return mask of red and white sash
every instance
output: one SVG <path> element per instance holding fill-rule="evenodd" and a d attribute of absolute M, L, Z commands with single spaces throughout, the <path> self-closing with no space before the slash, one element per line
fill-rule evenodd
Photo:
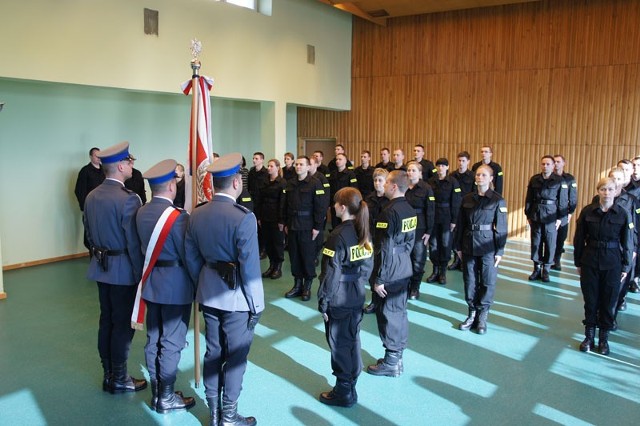
<path fill-rule="evenodd" d="M 180 214 L 180 211 L 171 205 L 163 212 L 155 226 L 150 239 L 146 252 L 142 277 L 138 285 L 134 306 L 131 318 L 131 328 L 142 331 L 146 307 L 145 301 L 142 297 L 142 292 L 145 282 L 149 276 L 160 254 L 174 222 Z"/>

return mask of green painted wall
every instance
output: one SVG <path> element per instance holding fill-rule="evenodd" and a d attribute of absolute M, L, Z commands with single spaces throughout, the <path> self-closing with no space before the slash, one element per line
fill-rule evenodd
<path fill-rule="evenodd" d="M 73 191 L 79 169 L 88 162 L 88 151 L 92 146 L 105 147 L 127 139 L 131 144 L 131 151 L 137 158 L 135 167 L 143 171 L 164 158 L 174 158 L 180 162 L 186 161 L 189 132 L 190 98 L 180 93 L 173 95 L 63 84 L 0 79 L 0 95 L 6 105 L 0 116 L 0 196 L 3 206 L 0 216 L 0 233 L 2 237 L 3 265 L 7 265 L 83 252 L 81 216 Z M 250 158 L 254 151 L 260 149 L 260 104 L 255 102 L 214 99 L 212 104 L 213 149 L 222 154 L 233 151 L 241 152 Z"/>

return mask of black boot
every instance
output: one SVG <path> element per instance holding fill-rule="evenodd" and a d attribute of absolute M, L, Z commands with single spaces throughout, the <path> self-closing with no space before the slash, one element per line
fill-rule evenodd
<path fill-rule="evenodd" d="M 136 392 L 145 389 L 147 386 L 147 381 L 143 379 L 136 379 L 128 375 L 126 362 L 124 363 L 112 363 L 112 369 L 113 375 L 110 388 L 112 394 L 128 392 Z"/>
<path fill-rule="evenodd" d="M 324 404 L 333 406 L 350 407 L 354 405 L 357 401 L 353 394 L 353 389 L 350 382 L 338 379 L 333 389 L 329 391 L 321 393 L 319 397 L 320 402 L 324 403 Z"/>
<path fill-rule="evenodd" d="M 477 330 L 477 334 L 478 334 L 482 335 L 486 333 L 487 329 L 487 323 L 486 323 L 489 311 L 488 307 L 479 311 L 478 315 Z"/>
<path fill-rule="evenodd" d="M 232 403 L 223 401 L 222 408 L 222 414 L 221 419 L 220 426 L 252 426 L 257 424 L 257 420 L 253 417 L 244 417 L 237 413 L 237 401 Z"/>
<path fill-rule="evenodd" d="M 375 365 L 371 365 L 367 367 L 367 373 L 378 376 L 397 377 L 403 373 L 400 370 L 399 364 L 402 357 L 402 352 L 386 350 L 385 352 L 385 356 L 383 359 L 379 359 Z"/>
<path fill-rule="evenodd" d="M 446 268 L 449 270 L 461 270 L 461 260 L 454 252 L 454 257 L 453 262 Z"/>
<path fill-rule="evenodd" d="M 442 263 L 439 269 L 438 282 L 440 285 L 444 285 L 447 283 L 446 282 L 447 262 L 443 262 L 445 263 Z"/>
<path fill-rule="evenodd" d="M 410 286 L 409 291 L 409 299 L 411 300 L 415 300 L 419 299 L 420 290 L 420 283 L 414 284 L 413 282 Z"/>
<path fill-rule="evenodd" d="M 305 277 L 304 281 L 301 299 L 303 301 L 309 301 L 311 296 L 312 278 L 310 279 L 306 279 Z"/>
<path fill-rule="evenodd" d="M 592 351 L 595 347 L 595 341 L 594 343 L 595 335 L 595 326 L 585 326 L 585 339 L 580 343 L 579 350 L 583 352 L 587 352 Z"/>
<path fill-rule="evenodd" d="M 541 280 L 544 282 L 548 282 L 550 281 L 549 272 L 548 266 L 544 265 L 543 265 L 541 269 Z"/>
<path fill-rule="evenodd" d="M 556 258 L 558 259 L 554 259 L 554 263 L 550 267 L 551 270 L 560 271 L 562 270 L 561 266 L 561 262 L 560 258 Z"/>
<path fill-rule="evenodd" d="M 458 325 L 459 330 L 468 330 L 472 328 L 475 321 L 477 311 L 475 309 L 469 308 L 468 316 L 463 322 Z"/>
<path fill-rule="evenodd" d="M 282 278 L 282 272 L 281 270 L 282 262 L 280 262 L 275 264 L 270 276 L 271 279 L 279 279 L 281 276 Z"/>
<path fill-rule="evenodd" d="M 300 278 L 294 278 L 294 285 L 291 290 L 288 291 L 285 295 L 286 298 L 294 298 L 300 296 L 302 293 L 302 279 Z"/>
<path fill-rule="evenodd" d="M 219 426 L 219 409 L 218 398 L 207 398 L 207 403 L 209 407 L 210 415 L 210 421 L 209 426 Z"/>
<path fill-rule="evenodd" d="M 193 397 L 183 397 L 181 394 L 174 392 L 174 384 L 159 384 L 159 389 L 158 401 L 156 407 L 156 411 L 162 414 L 177 410 L 185 410 L 194 406 L 196 402 Z"/>
<path fill-rule="evenodd" d="M 433 271 L 431 275 L 426 279 L 426 282 L 431 283 L 435 282 L 438 280 L 439 274 L 439 269 L 440 269 L 439 265 L 435 264 L 433 264 Z"/>
<path fill-rule="evenodd" d="M 353 379 L 350 384 L 351 385 L 351 389 L 354 401 L 354 403 L 357 403 L 358 399 L 358 395 L 356 390 L 357 378 L 355 379 Z"/>
<path fill-rule="evenodd" d="M 528 278 L 529 281 L 532 281 L 540 279 L 541 275 L 541 265 L 539 264 L 534 264 L 534 269 L 533 271 Z"/>
<path fill-rule="evenodd" d="M 272 263 L 270 263 L 270 265 L 268 269 L 264 272 L 263 272 L 261 276 L 264 278 L 270 277 L 274 270 L 274 264 Z"/>
<path fill-rule="evenodd" d="M 598 352 L 602 355 L 609 355 L 610 351 L 609 347 L 608 340 L 609 331 L 607 330 L 600 329 L 599 332 Z"/>
<path fill-rule="evenodd" d="M 102 359 L 101 361 L 103 369 L 103 378 L 102 387 L 103 391 L 107 392 L 111 390 L 110 389 L 112 379 L 112 375 L 111 364 L 110 360 Z"/>
<path fill-rule="evenodd" d="M 158 399 L 158 384 L 157 380 L 155 380 L 151 379 L 150 384 L 151 385 L 152 397 L 150 405 L 150 408 L 154 411 L 156 410 Z"/>
<path fill-rule="evenodd" d="M 372 300 L 368 305 L 363 308 L 363 313 L 366 314 L 371 314 L 375 313 L 376 307 L 376 305 L 374 301 Z"/>
<path fill-rule="evenodd" d="M 630 283 L 629 292 L 636 293 L 640 292 L 640 288 L 638 285 L 638 277 L 637 277 L 633 279 L 632 279 Z"/>

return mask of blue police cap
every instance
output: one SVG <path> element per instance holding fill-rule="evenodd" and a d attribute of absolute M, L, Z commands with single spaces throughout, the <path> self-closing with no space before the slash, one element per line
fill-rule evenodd
<path fill-rule="evenodd" d="M 144 178 L 147 179 L 150 185 L 158 184 L 166 182 L 175 177 L 175 170 L 177 163 L 174 159 L 166 159 L 156 164 L 146 171 L 143 175 Z"/>
<path fill-rule="evenodd" d="M 114 163 L 125 160 L 136 160 L 129 152 L 129 142 L 125 141 L 118 144 L 105 149 L 98 152 L 97 156 L 101 161 L 104 164 Z"/>
<path fill-rule="evenodd" d="M 239 153 L 231 153 L 221 157 L 207 168 L 207 171 L 211 173 L 214 178 L 220 178 L 225 177 L 232 176 L 239 173 L 241 167 L 242 159 L 242 155 Z"/>

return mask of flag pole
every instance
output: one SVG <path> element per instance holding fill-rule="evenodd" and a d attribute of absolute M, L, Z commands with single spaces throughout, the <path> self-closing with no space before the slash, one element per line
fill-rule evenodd
<path fill-rule="evenodd" d="M 190 159 L 191 163 L 192 187 L 191 195 L 192 199 L 192 209 L 196 207 L 198 203 L 198 173 L 197 154 L 198 110 L 198 97 L 199 71 L 201 64 L 196 56 L 191 60 L 192 76 L 192 91 L 191 138 L 191 152 Z M 193 309 L 194 323 L 194 369 L 195 387 L 199 388 L 201 376 L 200 361 L 200 320 L 197 302 L 194 301 Z"/>

